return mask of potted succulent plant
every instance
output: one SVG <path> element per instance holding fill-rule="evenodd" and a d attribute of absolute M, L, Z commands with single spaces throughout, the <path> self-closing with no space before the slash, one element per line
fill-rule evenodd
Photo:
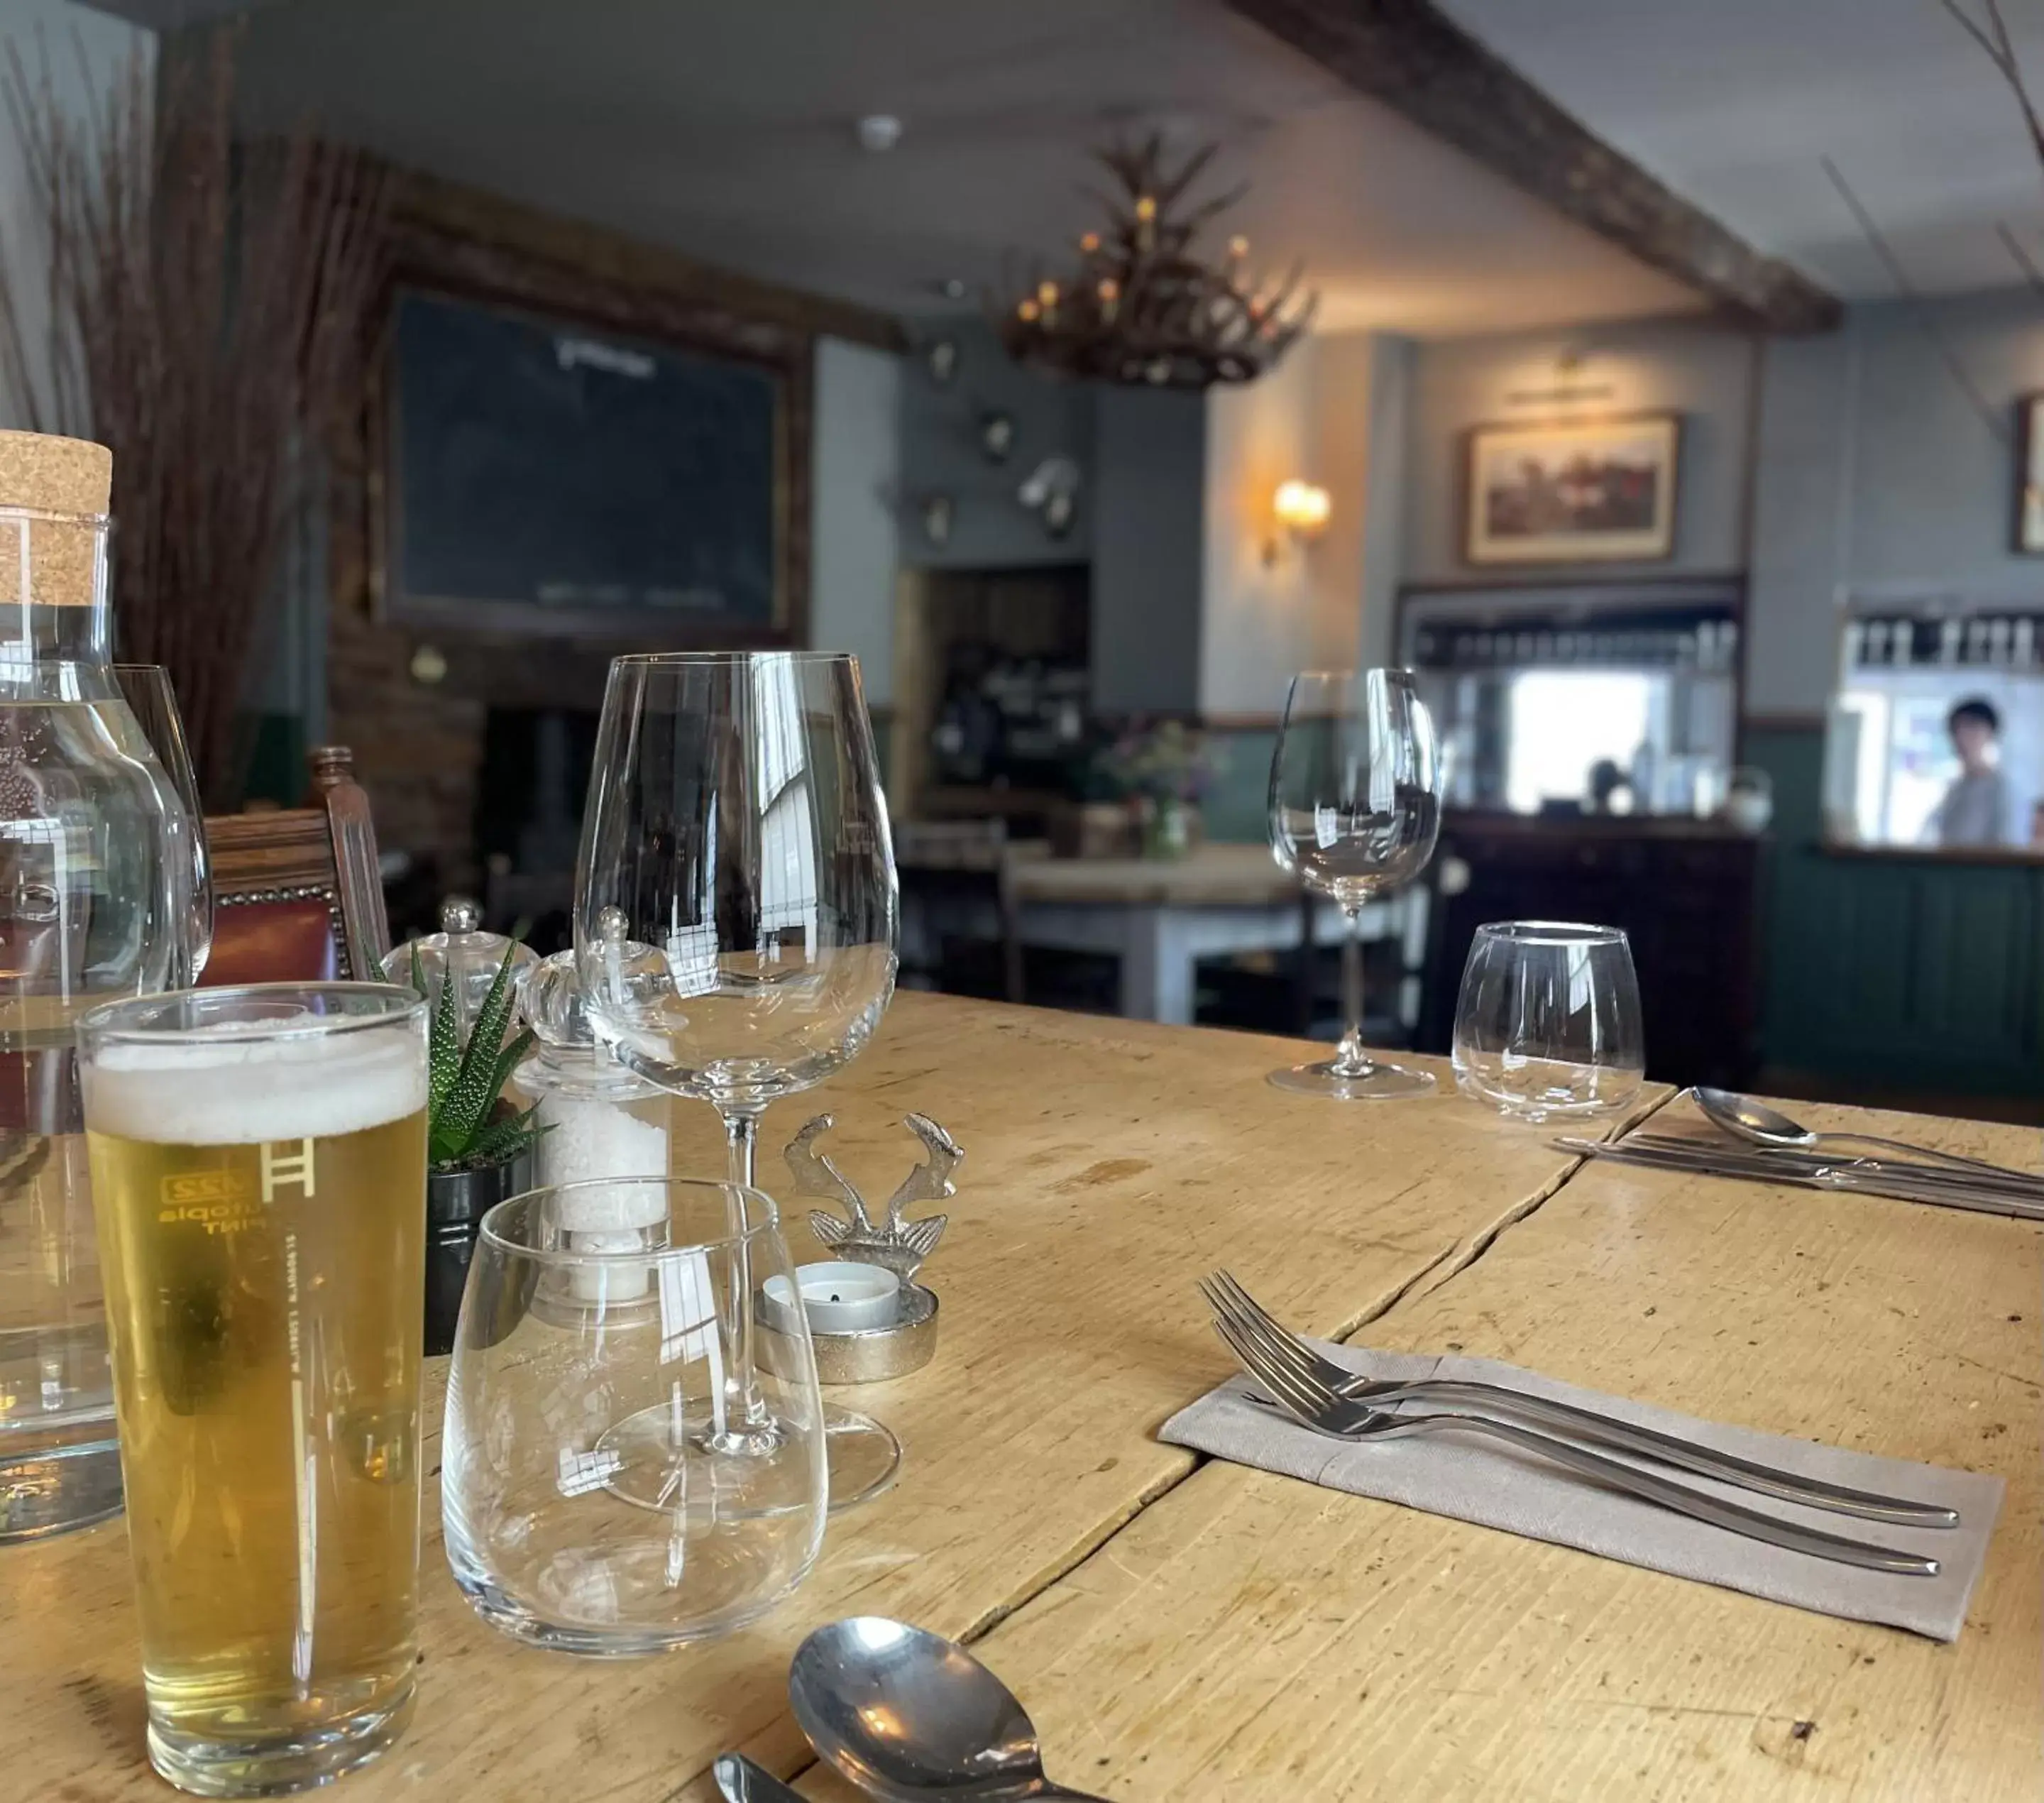
<path fill-rule="evenodd" d="M 513 1013 L 512 975 L 521 946 L 511 943 L 464 1040 L 455 997 L 444 975 L 436 990 L 430 985 L 415 946 L 411 955 L 411 985 L 430 1009 L 425 1350 L 428 1355 L 451 1351 L 462 1293 L 482 1215 L 497 1202 L 532 1186 L 532 1149 L 544 1128 L 502 1092 L 534 1040 L 529 1028 L 507 1037 Z"/>

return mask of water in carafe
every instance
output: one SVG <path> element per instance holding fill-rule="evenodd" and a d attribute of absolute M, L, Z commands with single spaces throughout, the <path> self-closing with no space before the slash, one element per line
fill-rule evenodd
<path fill-rule="evenodd" d="M 36 1537 L 102 1519 L 121 1507 L 121 1486 L 105 1319 L 80 1109 L 74 1021 L 96 1001 L 171 987 L 189 957 L 182 852 L 192 825 L 118 689 L 109 664 L 106 513 L 111 459 L 102 447 L 39 435 L 0 432 L 0 1542 Z"/>

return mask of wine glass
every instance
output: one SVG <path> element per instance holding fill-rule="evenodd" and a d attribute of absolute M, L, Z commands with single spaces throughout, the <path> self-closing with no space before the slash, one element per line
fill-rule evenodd
<path fill-rule="evenodd" d="M 1619 1112 L 1631 1102 L 1642 1086 L 1645 1067 L 1641 1004 L 1627 937 L 1615 927 L 1540 921 L 1514 921 L 1482 925 L 1472 944 L 1458 997 L 1451 1051 L 1456 1079 L 1463 1093 L 1513 1117 L 1537 1123 L 1550 1118 L 1578 1119 Z"/>
<path fill-rule="evenodd" d="M 121 694 L 185 809 L 190 821 L 189 842 L 182 846 L 188 890 L 184 912 L 188 953 L 177 986 L 195 985 L 208 960 L 213 928 L 213 902 L 203 808 L 181 717 L 167 670 L 162 664 L 116 664 L 112 667 Z"/>
<path fill-rule="evenodd" d="M 1432 722 L 1408 671 L 1377 668 L 1357 671 L 1307 671 L 1293 679 L 1272 763 L 1269 827 L 1275 858 L 1310 890 L 1332 899 L 1343 910 L 1347 928 L 1343 951 L 1345 1030 L 1333 1059 L 1273 1072 L 1269 1081 L 1282 1089 L 1343 1099 L 1381 1099 L 1424 1094 L 1435 1086 L 1431 1074 L 1373 1060 L 1362 1045 L 1362 964 L 1359 931 L 1361 911 L 1367 901 L 1412 880 L 1431 859 L 1439 828 L 1440 782 Z"/>
<path fill-rule="evenodd" d="M 753 1186 L 759 1118 L 770 1101 L 819 1084 L 864 1049 L 889 1003 L 895 984 L 898 900 L 889 823 L 856 658 L 842 654 L 763 652 L 625 656 L 613 662 L 601 717 L 578 862 L 574 925 L 577 965 L 593 1028 L 626 1067 L 667 1091 L 710 1101 L 725 1121 L 732 1183 Z M 834 1507 L 885 1486 L 899 1462 L 899 1444 L 875 1422 L 834 1412 L 828 1420 Z M 737 1356 L 726 1376 L 734 1391 L 720 1436 L 771 1451 L 774 1430 L 759 1406 L 747 1357 Z"/>

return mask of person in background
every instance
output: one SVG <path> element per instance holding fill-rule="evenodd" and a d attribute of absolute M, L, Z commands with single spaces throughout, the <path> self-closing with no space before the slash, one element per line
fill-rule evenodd
<path fill-rule="evenodd" d="M 1948 714 L 1947 728 L 1962 767 L 1930 817 L 1930 837 L 1938 845 L 1954 848 L 2003 845 L 2015 842 L 2011 791 L 1999 763 L 2000 717 L 1992 704 L 1983 698 L 1960 701 Z"/>

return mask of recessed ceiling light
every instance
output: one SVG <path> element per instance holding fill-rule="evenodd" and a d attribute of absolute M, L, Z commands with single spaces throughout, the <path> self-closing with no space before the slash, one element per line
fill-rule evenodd
<path fill-rule="evenodd" d="M 856 121 L 855 132 L 861 148 L 870 153 L 882 153 L 893 149 L 899 142 L 904 129 L 902 121 L 897 115 L 876 113 L 863 117 Z"/>

